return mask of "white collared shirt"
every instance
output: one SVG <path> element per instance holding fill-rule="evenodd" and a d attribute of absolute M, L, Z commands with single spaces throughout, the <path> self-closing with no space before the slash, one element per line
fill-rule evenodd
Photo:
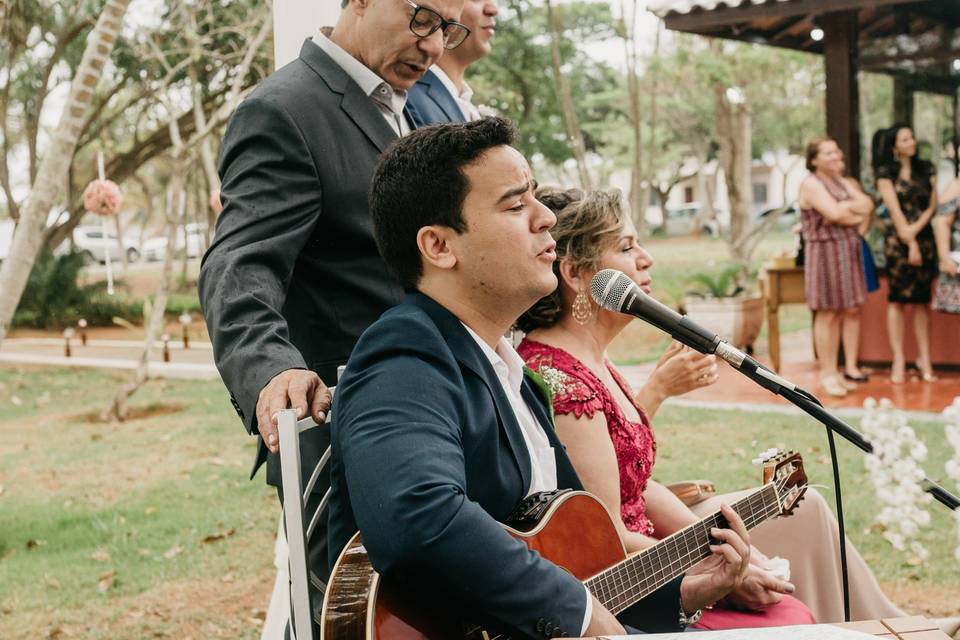
<path fill-rule="evenodd" d="M 464 327 L 478 345 L 493 367 L 519 423 L 531 462 L 531 481 L 527 496 L 537 492 L 555 490 L 557 486 L 556 461 L 555 453 L 542 426 L 536 419 L 521 395 L 524 361 L 506 338 L 501 336 L 495 350 L 468 326 L 462 323 Z M 586 606 L 580 636 L 584 636 L 592 616 L 592 594 L 584 584 L 586 595 Z"/>
<path fill-rule="evenodd" d="M 441 82 L 458 104 L 467 121 L 472 121 L 480 119 L 481 115 L 479 110 L 472 102 L 474 91 L 464 80 L 463 85 L 463 92 L 459 91 L 457 87 L 444 71 L 437 65 L 433 65 L 430 70 L 439 78 Z"/>
<path fill-rule="evenodd" d="M 312 38 L 312 42 L 327 54 L 373 101 L 395 133 L 401 137 L 411 130 L 403 111 L 407 100 L 407 92 L 395 89 L 365 65 L 321 33 Z"/>

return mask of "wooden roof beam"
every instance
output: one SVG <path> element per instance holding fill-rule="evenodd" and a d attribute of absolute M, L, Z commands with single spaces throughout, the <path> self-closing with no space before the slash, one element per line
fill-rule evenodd
<path fill-rule="evenodd" d="M 697 33 L 720 26 L 733 26 L 755 19 L 829 13 L 861 9 L 864 0 L 790 0 L 785 2 L 768 2 L 760 5 L 748 4 L 731 8 L 727 7 L 714 9 L 709 11 L 698 10 L 685 14 L 668 13 L 663 20 L 668 29 Z M 915 0 L 872 0 L 872 7 L 891 6 L 908 3 Z"/>

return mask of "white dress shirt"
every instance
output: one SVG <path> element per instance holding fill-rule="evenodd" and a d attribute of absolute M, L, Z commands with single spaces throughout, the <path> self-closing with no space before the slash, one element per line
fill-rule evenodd
<path fill-rule="evenodd" d="M 505 337 L 500 338 L 495 351 L 469 327 L 463 324 L 466 330 L 476 342 L 493 367 L 513 410 L 520 427 L 531 462 L 531 483 L 526 495 L 544 491 L 551 491 L 557 489 L 556 456 L 544 430 L 521 395 L 524 361 Z M 586 606 L 580 635 L 584 637 L 592 615 L 592 594 L 584 584 L 586 595 Z"/>
<path fill-rule="evenodd" d="M 472 102 L 474 91 L 464 80 L 463 85 L 463 91 L 461 92 L 443 70 L 437 65 L 432 65 L 431 70 L 440 80 L 443 85 L 455 100 L 460 108 L 467 121 L 472 121 L 480 119 L 481 115 L 479 110 Z"/>
<path fill-rule="evenodd" d="M 407 92 L 393 89 L 388 83 L 366 66 L 320 32 L 311 41 L 327 54 L 373 101 L 395 133 L 401 137 L 410 132 L 411 128 L 403 111 L 407 98 Z"/>

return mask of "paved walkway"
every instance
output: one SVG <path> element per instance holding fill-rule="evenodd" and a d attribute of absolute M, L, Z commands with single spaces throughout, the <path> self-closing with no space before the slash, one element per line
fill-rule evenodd
<path fill-rule="evenodd" d="M 889 382 L 889 368 L 870 372 L 870 380 L 843 398 L 835 398 L 827 395 L 818 385 L 818 374 L 809 331 L 786 334 L 781 338 L 781 376 L 817 396 L 826 407 L 839 415 L 858 415 L 866 398 L 889 398 L 898 409 L 930 416 L 941 413 L 960 393 L 960 371 L 938 371 L 939 380 L 929 383 L 921 381 L 915 371 L 908 375 L 905 383 L 896 385 Z M 716 384 L 667 401 L 673 404 L 692 406 L 729 408 L 733 406 L 749 410 L 801 412 L 785 400 L 760 387 L 731 367 L 722 364 L 719 380 Z M 633 386 L 640 386 L 654 369 L 652 364 L 622 367 Z M 755 356 L 770 367 L 769 358 L 763 353 Z"/>
<path fill-rule="evenodd" d="M 859 415 L 866 397 L 889 398 L 899 409 L 927 415 L 938 414 L 960 394 L 960 372 L 938 372 L 940 380 L 930 383 L 923 382 L 915 375 L 909 376 L 906 383 L 898 385 L 889 383 L 889 370 L 874 371 L 869 381 L 844 398 L 832 398 L 817 387 L 817 374 L 809 332 L 798 332 L 783 336 L 781 343 L 782 363 L 781 376 L 818 396 L 825 406 L 840 415 Z M 0 346 L 0 363 L 8 363 L 56 366 L 91 367 L 129 370 L 135 368 L 142 346 L 142 341 L 107 338 L 90 339 L 87 346 L 81 346 L 78 338 L 71 341 L 71 358 L 64 357 L 64 340 L 60 338 L 38 337 L 7 338 Z M 721 364 L 720 380 L 714 385 L 668 401 L 673 404 L 710 408 L 739 408 L 745 410 L 799 412 L 793 405 L 763 389 L 730 367 Z M 150 374 L 158 377 L 200 379 L 217 379 L 219 375 L 213 363 L 212 348 L 208 341 L 191 341 L 189 349 L 184 349 L 181 340 L 170 340 L 169 345 L 170 362 L 163 362 L 162 345 L 158 340 L 150 356 Z M 635 388 L 646 380 L 653 368 L 653 363 L 621 368 Z M 759 360 L 769 363 L 765 354 L 758 354 Z"/>
<path fill-rule="evenodd" d="M 89 339 L 87 346 L 81 345 L 79 339 L 71 339 L 71 357 L 65 357 L 65 341 L 61 338 L 46 338 L 29 337 L 6 339 L 0 346 L 0 363 L 41 365 L 48 366 L 87 367 L 126 370 L 136 369 L 143 346 L 143 340 Z M 184 350 L 182 342 L 171 340 L 168 345 L 169 363 L 163 360 L 163 344 L 159 340 L 151 351 L 148 367 L 150 376 L 169 378 L 202 379 L 219 379 L 219 374 L 213 362 L 212 348 L 209 342 L 191 341 L 189 348 Z"/>

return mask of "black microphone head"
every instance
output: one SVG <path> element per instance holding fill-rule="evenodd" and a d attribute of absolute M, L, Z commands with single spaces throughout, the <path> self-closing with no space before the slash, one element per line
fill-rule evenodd
<path fill-rule="evenodd" d="M 621 312 L 627 292 L 635 285 L 633 281 L 621 271 L 613 269 L 603 269 L 592 278 L 591 285 L 591 296 L 596 303 L 603 308 L 610 311 Z"/>

